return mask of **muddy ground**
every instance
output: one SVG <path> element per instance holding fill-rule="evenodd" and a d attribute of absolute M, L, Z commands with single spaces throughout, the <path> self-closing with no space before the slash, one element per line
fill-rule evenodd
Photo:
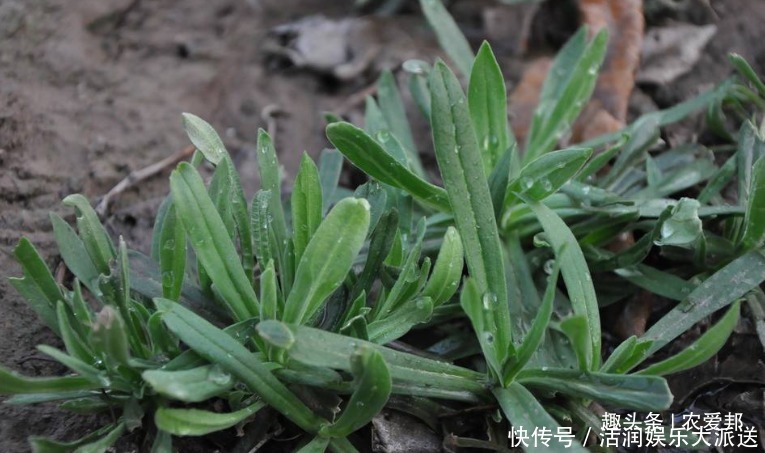
<path fill-rule="evenodd" d="M 267 126 L 261 111 L 273 104 L 284 113 L 277 118 L 276 147 L 289 179 L 294 173 L 302 150 L 316 155 L 326 144 L 320 112 L 348 108 L 348 101 L 372 82 L 376 67 L 345 83 L 307 71 L 297 70 L 264 58 L 262 45 L 267 29 L 318 12 L 334 17 L 353 16 L 352 1 L 284 0 L 203 1 L 135 0 L 0 0 L 0 278 L 0 356 L 4 365 L 29 375 L 60 373 L 64 368 L 48 361 L 34 349 L 37 343 L 58 344 L 5 279 L 21 273 L 10 253 L 21 236 L 30 237 L 53 267 L 59 265 L 47 212 L 54 211 L 71 219 L 71 212 L 60 206 L 60 200 L 69 193 L 82 192 L 94 202 L 128 174 L 182 150 L 188 143 L 181 126 L 180 112 L 190 111 L 206 119 L 226 135 L 249 195 L 258 187 L 253 147 L 258 128 Z M 765 71 L 765 3 L 761 0 L 712 0 L 716 17 L 680 17 L 690 21 L 714 21 L 720 28 L 691 73 L 664 87 L 642 87 L 650 102 L 664 106 L 686 99 L 726 77 L 731 72 L 724 55 L 733 50 L 748 58 L 762 75 Z M 33 434 L 71 440 L 86 432 L 94 420 L 60 412 L 54 406 L 16 407 L 0 406 L 0 452 L 28 452 L 26 437 Z M 106 220 L 113 235 L 123 234 L 132 248 L 147 251 L 154 211 L 168 189 L 166 172 L 135 187 L 115 199 Z M 379 35 L 369 34 L 369 43 L 383 41 L 395 60 L 397 49 L 407 49 L 406 59 L 414 56 L 433 61 L 434 41 L 421 19 L 415 16 L 386 22 Z M 452 6 L 461 10 L 468 35 L 477 43 L 483 34 L 480 11 L 488 2 L 463 0 Z M 522 61 L 500 54 L 509 81 L 517 80 Z M 574 29 L 561 18 L 556 18 L 563 29 Z M 422 130 L 422 149 L 427 149 L 427 134 Z M 120 448 L 126 451 L 137 448 L 133 442 Z"/>

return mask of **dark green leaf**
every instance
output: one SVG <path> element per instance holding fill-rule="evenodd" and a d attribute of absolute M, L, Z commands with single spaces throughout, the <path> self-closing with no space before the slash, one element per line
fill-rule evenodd
<path fill-rule="evenodd" d="M 545 82 L 541 96 L 541 101 L 534 114 L 528 134 L 524 160 L 527 163 L 550 151 L 569 129 L 591 95 L 597 79 L 599 69 L 605 54 L 607 42 L 607 34 L 604 28 L 586 45 L 582 46 L 585 30 L 581 29 L 558 54 L 550 72 L 554 76 Z"/>
<path fill-rule="evenodd" d="M 642 338 L 655 341 L 647 352 L 647 356 L 660 349 L 668 343 L 689 329 L 696 323 L 707 316 L 739 299 L 752 289 L 760 285 L 765 279 L 765 256 L 759 251 L 750 251 L 736 259 L 718 271 L 699 285 L 684 300 L 652 326 Z"/>
<path fill-rule="evenodd" d="M 600 367 L 601 333 L 598 303 L 591 276 L 584 256 L 577 240 L 568 227 L 555 212 L 541 203 L 526 199 L 526 203 L 535 213 L 545 231 L 547 239 L 553 248 L 558 251 L 557 256 L 560 261 L 563 276 L 571 303 L 575 314 L 585 316 L 591 340 L 592 350 L 592 370 Z"/>
<path fill-rule="evenodd" d="M 70 271 L 97 297 L 102 294 L 100 289 L 98 280 L 100 273 L 90 256 L 83 242 L 77 235 L 73 229 L 58 215 L 51 213 L 50 216 L 53 226 L 54 235 L 59 249 L 59 253 Z"/>
<path fill-rule="evenodd" d="M 180 297 L 184 277 L 186 262 L 186 234 L 181 223 L 177 218 L 175 206 L 171 203 L 169 206 L 159 233 L 158 254 L 160 269 L 162 280 L 163 297 L 173 300 L 178 300 Z"/>
<path fill-rule="evenodd" d="M 756 161 L 752 170 L 751 186 L 750 186 L 745 219 L 745 226 L 741 243 L 745 249 L 751 249 L 760 248 L 765 242 L 765 155 Z"/>
<path fill-rule="evenodd" d="M 514 382 L 507 388 L 493 388 L 493 393 L 503 412 L 516 431 L 522 429 L 530 432 L 537 428 L 545 428 L 553 433 L 560 432 L 558 423 L 545 409 L 539 401 L 521 384 Z M 547 452 L 564 453 L 568 452 L 587 453 L 587 449 L 583 448 L 577 440 L 573 439 L 571 445 L 552 435 L 549 445 L 545 446 L 540 443 L 528 442 L 528 446 L 524 446 L 524 452 Z"/>
<path fill-rule="evenodd" d="M 322 190 L 323 198 L 322 210 L 323 214 L 327 212 L 335 199 L 335 195 L 343 163 L 343 157 L 341 153 L 333 149 L 325 149 L 320 153 L 319 168 L 319 173 Z"/>
<path fill-rule="evenodd" d="M 527 387 L 531 387 L 553 392 L 558 392 L 575 397 L 595 400 L 623 408 L 646 411 L 659 411 L 667 409 L 672 401 L 672 395 L 665 379 L 655 376 L 622 375 L 593 372 L 586 373 L 576 370 L 552 368 L 538 370 L 523 370 L 515 380 Z"/>
<path fill-rule="evenodd" d="M 28 377 L 24 376 L 0 366 L 0 393 L 7 395 L 39 393 L 49 393 L 86 390 L 99 388 L 100 386 L 89 379 L 78 376 L 52 377 Z"/>
<path fill-rule="evenodd" d="M 497 360 L 501 363 L 512 349 L 508 297 L 503 257 L 487 179 L 483 170 L 483 164 L 464 95 L 457 79 L 443 62 L 438 62 L 431 74 L 430 83 L 432 103 L 431 124 L 437 160 L 454 214 L 455 222 L 463 243 L 468 268 L 480 294 L 488 296 L 492 308 L 488 331 L 494 338 L 497 349 Z"/>
<path fill-rule="evenodd" d="M 644 375 L 665 375 L 682 371 L 695 367 L 707 361 L 721 349 L 733 331 L 739 319 L 740 302 L 735 302 L 723 317 L 692 344 L 686 347 L 679 353 L 660 362 L 653 364 L 637 373 Z"/>
<path fill-rule="evenodd" d="M 555 264 L 548 280 L 547 287 L 542 302 L 531 326 L 517 351 L 516 355 L 511 357 L 504 365 L 503 372 L 503 382 L 506 388 L 529 361 L 542 343 L 544 335 L 550 321 L 553 310 L 553 305 L 558 277 L 560 270 L 560 260 L 555 259 Z"/>
<path fill-rule="evenodd" d="M 260 395 L 266 402 L 303 429 L 315 433 L 323 422 L 270 372 L 265 363 L 230 336 L 188 310 L 175 303 L 161 299 L 155 299 L 158 308 L 164 311 L 163 318 L 168 327 L 185 343 L 198 354 L 210 362 L 218 364 L 241 381 L 252 391 Z"/>
<path fill-rule="evenodd" d="M 378 83 L 377 95 L 381 112 L 390 131 L 398 142 L 402 145 L 408 167 L 417 175 L 424 177 L 425 173 L 422 167 L 406 114 L 405 108 L 397 87 L 395 78 L 390 71 L 386 70 L 381 73 Z"/>
<path fill-rule="evenodd" d="M 109 263 L 116 255 L 114 246 L 105 229 L 99 220 L 97 215 L 86 198 L 79 194 L 74 194 L 66 197 L 63 201 L 64 205 L 75 207 L 78 229 L 84 245 L 90 256 L 93 263 L 100 272 L 106 274 L 109 270 Z"/>
<path fill-rule="evenodd" d="M 329 139 L 351 162 L 370 176 L 384 183 L 406 191 L 422 202 L 443 211 L 450 211 L 449 201 L 444 190 L 423 180 L 400 163 L 362 130 L 348 123 L 335 123 L 327 127 L 327 135 Z"/>
<path fill-rule="evenodd" d="M 331 437 L 345 437 L 367 424 L 383 409 L 390 395 L 392 386 L 390 374 L 381 354 L 373 349 L 361 348 L 351 356 L 351 370 L 354 376 L 354 392 L 340 416 L 333 424 L 323 427 L 319 433 Z"/>

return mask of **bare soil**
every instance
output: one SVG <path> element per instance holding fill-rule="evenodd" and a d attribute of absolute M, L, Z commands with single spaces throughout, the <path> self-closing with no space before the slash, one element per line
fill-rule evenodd
<path fill-rule="evenodd" d="M 261 111 L 272 104 L 284 111 L 277 119 L 276 148 L 289 180 L 304 150 L 315 156 L 326 144 L 320 112 L 338 109 L 373 79 L 362 79 L 341 83 L 313 73 L 269 65 L 259 45 L 271 27 L 319 12 L 332 17 L 352 16 L 352 1 L 328 2 L 317 0 L 225 0 L 221 1 L 119 0 L 0 0 L 0 253 L 0 355 L 3 365 L 29 375 L 48 375 L 66 372 L 62 367 L 48 361 L 34 348 L 38 343 L 57 344 L 56 340 L 8 283 L 6 277 L 21 274 L 11 254 L 22 235 L 30 238 L 55 270 L 59 264 L 48 215 L 52 210 L 70 219 L 72 213 L 59 204 L 66 195 L 79 192 L 95 201 L 127 175 L 183 149 L 188 143 L 181 125 L 180 112 L 194 112 L 223 132 L 241 172 L 246 191 L 251 195 L 259 185 L 253 150 L 258 127 L 267 127 Z M 643 87 L 661 107 L 686 99 L 731 73 L 725 54 L 733 50 L 747 57 L 761 74 L 765 73 L 765 3 L 760 0 L 713 0 L 719 31 L 692 72 L 666 87 Z M 73 440 L 89 430 L 97 420 L 58 411 L 54 406 L 15 407 L 0 405 L 0 452 L 28 452 L 27 437 L 33 434 Z M 168 189 L 165 173 L 138 185 L 114 200 L 106 224 L 114 235 L 123 235 L 132 248 L 147 251 L 155 211 Z M 433 37 L 425 36 L 412 47 L 425 59 L 432 59 Z M 517 80 L 520 62 L 506 55 L 502 60 L 509 78 Z M 763 363 L 763 351 L 756 344 L 751 347 L 759 364 Z M 471 39 L 481 36 L 480 24 L 471 23 Z M 141 440 L 120 447 L 121 451 L 138 450 Z M 469 12 L 471 2 L 459 0 L 454 7 Z M 465 15 L 473 20 L 481 14 Z"/>

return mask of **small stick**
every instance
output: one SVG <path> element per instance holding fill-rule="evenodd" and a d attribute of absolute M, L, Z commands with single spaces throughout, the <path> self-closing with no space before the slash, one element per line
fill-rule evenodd
<path fill-rule="evenodd" d="M 377 91 L 377 84 L 376 82 L 350 95 L 346 99 L 333 113 L 339 116 L 343 116 L 345 115 L 357 106 L 363 103 L 368 96 L 374 95 Z"/>
<path fill-rule="evenodd" d="M 112 198 L 122 193 L 140 182 L 149 178 L 193 154 L 196 148 L 192 145 L 189 146 L 178 152 L 160 161 L 138 170 L 132 172 L 105 194 L 97 206 L 96 211 L 101 218 L 106 216 Z"/>
<path fill-rule="evenodd" d="M 277 126 L 276 117 L 286 112 L 277 105 L 275 104 L 269 104 L 262 109 L 261 114 L 262 119 L 266 122 L 267 126 L 266 127 L 268 133 L 272 140 L 275 140 L 275 135 L 277 131 Z"/>

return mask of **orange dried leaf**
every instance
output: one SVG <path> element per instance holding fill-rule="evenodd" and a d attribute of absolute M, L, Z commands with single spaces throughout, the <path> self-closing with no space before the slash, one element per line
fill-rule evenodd
<path fill-rule="evenodd" d="M 590 103 L 573 127 L 572 140 L 575 142 L 588 140 L 601 134 L 617 130 L 625 125 L 629 98 L 635 84 L 635 76 L 639 63 L 644 30 L 643 4 L 642 0 L 578 0 L 582 23 L 587 25 L 592 35 L 604 28 L 608 30 L 610 39 L 605 59 Z"/>

